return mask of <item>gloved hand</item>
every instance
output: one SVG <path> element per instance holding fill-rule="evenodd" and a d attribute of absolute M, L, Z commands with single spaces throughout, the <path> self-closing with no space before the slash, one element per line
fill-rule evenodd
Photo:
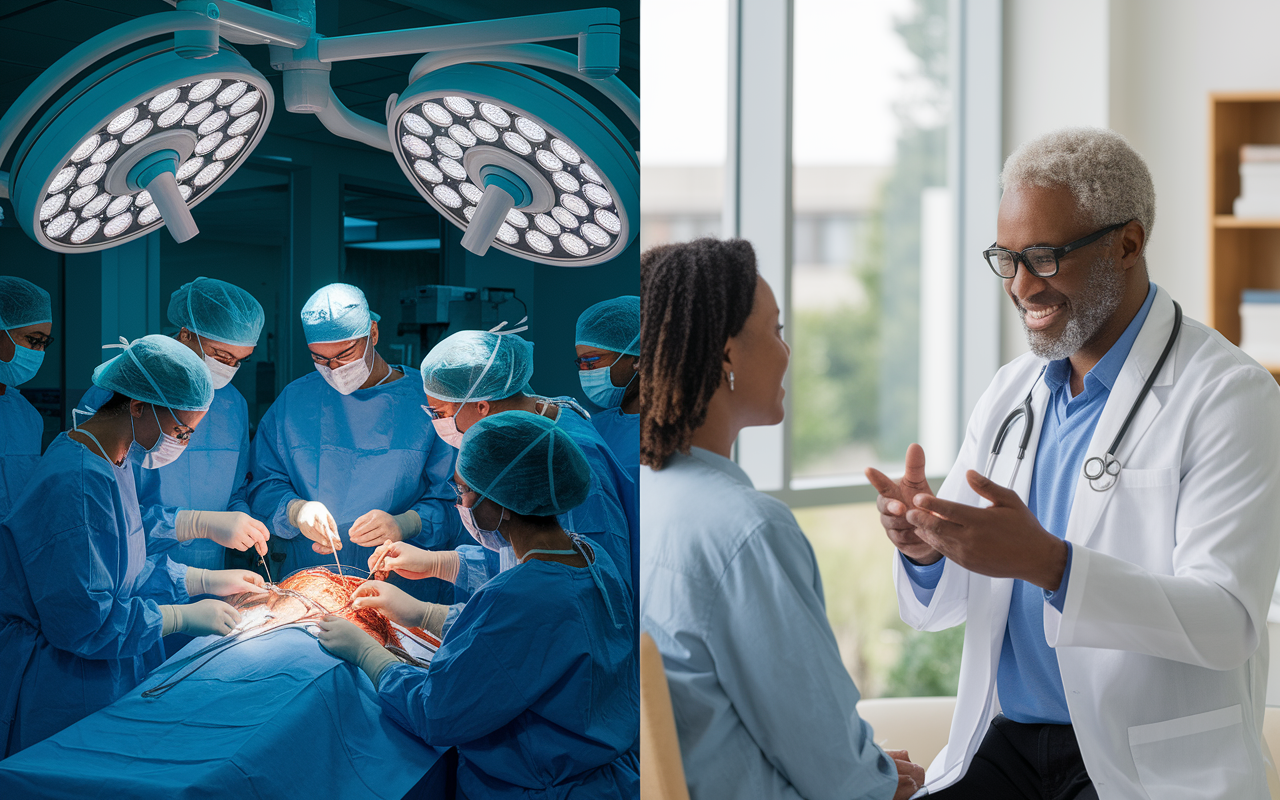
<path fill-rule="evenodd" d="M 189 567 L 187 571 L 186 586 L 190 595 L 211 594 L 219 596 L 228 596 L 247 592 L 255 594 L 267 591 L 262 577 L 253 572 L 241 569 L 209 570 Z"/>
<path fill-rule="evenodd" d="M 160 605 L 163 621 L 162 635 L 179 632 L 195 637 L 213 634 L 221 636 L 227 636 L 240 621 L 241 617 L 238 611 L 224 601 L 213 599 L 205 599 L 194 603 L 182 605 Z"/>
<path fill-rule="evenodd" d="M 327 616 L 316 623 L 319 630 L 316 636 L 325 650 L 342 659 L 354 664 L 366 673 L 376 688 L 380 674 L 385 667 L 398 661 L 372 637 L 358 626 L 348 620 L 334 616 Z"/>
<path fill-rule="evenodd" d="M 369 570 L 393 571 L 405 578 L 415 580 L 430 578 L 439 578 L 452 582 L 456 582 L 460 564 L 460 555 L 455 551 L 433 551 L 394 541 L 386 541 L 375 550 L 368 560 Z"/>
<path fill-rule="evenodd" d="M 298 528 L 302 534 L 313 541 L 313 550 L 322 554 L 329 554 L 342 547 L 336 522 L 324 504 L 318 501 L 306 501 L 297 498 L 288 505 L 288 519 L 291 524 Z"/>
<path fill-rule="evenodd" d="M 419 627 L 440 637 L 449 606 L 417 600 L 395 586 L 381 581 L 371 580 L 361 584 L 352 597 L 352 607 L 357 609 L 364 608 L 376 608 L 394 622 L 406 627 Z"/>
<path fill-rule="evenodd" d="M 352 525 L 349 532 L 350 539 L 355 544 L 372 547 L 383 541 L 403 541 L 417 535 L 421 529 L 421 519 L 417 512 L 411 510 L 399 515 L 392 515 L 382 510 L 374 509 L 359 517 Z"/>
<path fill-rule="evenodd" d="M 200 538 L 212 540 L 225 547 L 243 551 L 253 546 L 260 555 L 265 555 L 270 534 L 265 525 L 247 514 L 237 511 L 214 512 L 184 509 L 178 512 L 176 520 L 176 537 L 179 542 Z"/>

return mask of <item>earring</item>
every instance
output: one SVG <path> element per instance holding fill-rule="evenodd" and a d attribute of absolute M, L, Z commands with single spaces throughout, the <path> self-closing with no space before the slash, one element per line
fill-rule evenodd
<path fill-rule="evenodd" d="M 730 392 L 734 391 L 734 374 L 732 369 L 729 374 L 729 382 Z"/>

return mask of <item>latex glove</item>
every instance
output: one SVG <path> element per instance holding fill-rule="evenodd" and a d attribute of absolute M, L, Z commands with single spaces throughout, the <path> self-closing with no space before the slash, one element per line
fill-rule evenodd
<path fill-rule="evenodd" d="M 327 616 L 316 623 L 318 630 L 316 636 L 325 650 L 342 659 L 354 664 L 366 673 L 376 688 L 380 674 L 385 667 L 398 661 L 371 636 L 354 623 L 336 616 Z"/>
<path fill-rule="evenodd" d="M 394 541 L 386 541 L 375 550 L 368 560 L 369 570 L 393 571 L 405 578 L 415 580 L 430 578 L 439 578 L 452 582 L 456 582 L 460 564 L 460 555 L 455 551 L 433 551 Z"/>
<path fill-rule="evenodd" d="M 417 600 L 395 586 L 381 581 L 370 580 L 362 584 L 352 596 L 352 608 L 376 608 L 394 622 L 406 627 L 419 627 L 440 637 L 448 611 L 449 606 Z"/>
<path fill-rule="evenodd" d="M 217 512 L 184 509 L 178 512 L 176 519 L 176 537 L 179 542 L 200 538 L 212 540 L 225 547 L 242 551 L 254 546 L 259 555 L 265 555 L 270 534 L 265 525 L 247 514 L 237 511 Z"/>
<path fill-rule="evenodd" d="M 324 504 L 318 501 L 305 501 L 298 499 L 291 502 L 288 507 L 288 518 L 290 523 L 299 529 L 302 534 L 313 541 L 313 551 L 327 555 L 342 547 L 336 522 Z"/>
<path fill-rule="evenodd" d="M 163 620 L 163 635 L 179 632 L 195 637 L 213 634 L 223 636 L 231 632 L 240 621 L 241 616 L 235 608 L 223 601 L 214 599 L 206 599 L 190 604 L 160 606 Z"/>
<path fill-rule="evenodd" d="M 421 520 L 417 512 L 411 510 L 399 515 L 393 515 L 381 510 L 374 509 L 359 517 L 352 525 L 349 531 L 349 537 L 354 544 L 372 547 L 383 541 L 403 541 L 417 535 L 421 529 Z"/>
<path fill-rule="evenodd" d="M 188 568 L 187 586 L 189 594 L 211 594 L 219 596 L 229 596 L 244 593 L 259 594 L 267 591 L 262 577 L 252 571 L 240 569 L 214 570 L 205 570 L 194 568 Z M 193 584 L 198 580 L 198 590 L 193 591 Z"/>

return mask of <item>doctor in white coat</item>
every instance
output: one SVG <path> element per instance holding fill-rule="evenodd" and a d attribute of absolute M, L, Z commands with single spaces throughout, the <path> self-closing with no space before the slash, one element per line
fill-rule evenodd
<path fill-rule="evenodd" d="M 1268 798 L 1260 740 L 1267 675 L 1266 615 L 1280 561 L 1280 394 L 1271 375 L 1211 328 L 1183 316 L 1167 292 L 1149 283 L 1144 254 L 1154 216 L 1154 189 L 1143 159 L 1118 135 L 1101 129 L 1068 129 L 1025 144 L 1005 163 L 996 245 L 984 255 L 1022 317 L 1032 351 L 1002 368 L 974 410 L 960 454 L 936 498 L 924 480 L 924 453 L 915 444 L 907 452 L 907 475 L 897 483 L 871 469 L 885 530 L 900 552 L 894 564 L 901 618 L 918 630 L 936 631 L 967 622 L 957 702 L 948 744 L 927 770 L 930 797 L 1176 798 Z M 1019 407 L 1031 412 L 1013 421 L 988 473 L 989 454 L 1003 422 Z"/>

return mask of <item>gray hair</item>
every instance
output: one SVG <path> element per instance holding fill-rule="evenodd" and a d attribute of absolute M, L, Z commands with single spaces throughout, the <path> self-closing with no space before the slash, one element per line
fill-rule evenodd
<path fill-rule="evenodd" d="M 1020 146 L 1006 161 L 1000 177 L 1003 190 L 1019 186 L 1066 187 L 1076 200 L 1080 214 L 1095 227 L 1100 228 L 1134 219 L 1140 222 L 1149 241 L 1155 217 L 1155 190 L 1150 173 L 1144 161 L 1123 136 L 1108 129 L 1087 127 L 1061 129 L 1041 136 Z"/>

